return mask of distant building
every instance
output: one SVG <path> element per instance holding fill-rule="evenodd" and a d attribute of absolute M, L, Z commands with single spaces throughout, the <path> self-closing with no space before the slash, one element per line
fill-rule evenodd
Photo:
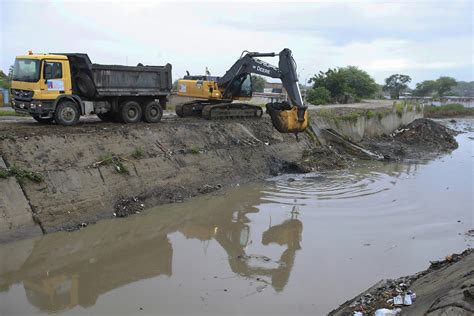
<path fill-rule="evenodd" d="M 0 88 L 0 107 L 3 106 L 9 106 L 9 89 L 5 88 Z"/>
<path fill-rule="evenodd" d="M 271 93 L 286 94 L 286 90 L 283 87 L 282 83 L 274 83 L 266 82 L 264 88 L 264 93 Z"/>

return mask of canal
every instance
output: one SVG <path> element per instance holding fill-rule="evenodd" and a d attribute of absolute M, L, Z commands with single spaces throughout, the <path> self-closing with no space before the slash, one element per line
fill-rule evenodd
<path fill-rule="evenodd" d="M 59 232 L 32 239 L 0 245 L 0 315 L 59 314 L 95 315 L 272 314 L 303 314 L 322 315 L 384 278 L 392 278 L 414 273 L 427 267 L 429 262 L 472 246 L 473 240 L 466 232 L 473 228 L 474 119 L 460 119 L 455 123 L 443 122 L 463 132 L 456 137 L 460 148 L 432 160 L 392 163 L 361 161 L 348 170 L 296 175 L 285 175 L 259 183 L 239 186 L 218 194 L 199 197 L 183 203 L 160 206 L 129 218 L 103 221 L 72 233 Z"/>

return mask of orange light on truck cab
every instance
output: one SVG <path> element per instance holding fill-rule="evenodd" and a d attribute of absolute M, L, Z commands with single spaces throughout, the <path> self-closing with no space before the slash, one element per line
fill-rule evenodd
<path fill-rule="evenodd" d="M 28 55 L 33 55 L 33 54 L 32 50 L 29 50 L 28 53 Z"/>

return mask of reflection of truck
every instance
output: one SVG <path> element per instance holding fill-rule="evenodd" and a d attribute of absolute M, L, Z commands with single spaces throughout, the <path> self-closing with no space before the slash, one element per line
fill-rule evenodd
<path fill-rule="evenodd" d="M 17 112 L 28 113 L 40 122 L 52 122 L 53 120 L 62 125 L 73 125 L 77 123 L 81 115 L 96 114 L 104 121 L 121 121 L 125 123 L 134 123 L 143 120 L 150 123 L 154 123 L 161 120 L 163 110 L 166 106 L 166 101 L 172 87 L 171 68 L 170 63 L 163 66 L 125 66 L 92 64 L 87 54 L 33 54 L 17 56 L 14 67 L 11 94 L 11 100 L 12 106 Z"/>

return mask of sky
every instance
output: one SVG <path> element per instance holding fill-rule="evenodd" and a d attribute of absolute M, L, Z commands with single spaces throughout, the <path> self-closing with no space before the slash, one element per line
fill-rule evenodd
<path fill-rule="evenodd" d="M 207 66 L 212 75 L 222 75 L 240 56 L 243 51 L 278 52 L 285 48 L 290 48 L 297 63 L 300 82 L 306 81 L 315 74 L 330 68 L 352 65 L 365 70 L 380 84 L 391 74 L 400 73 L 411 76 L 412 84 L 446 75 L 458 80 L 473 81 L 474 48 L 473 37 L 473 0 L 431 1 L 315 1 L 311 2 L 241 1 L 132 1 L 42 1 L 0 0 L 0 69 L 7 72 L 16 55 L 24 54 L 31 50 L 36 53 L 57 52 L 87 52 L 93 63 L 135 65 L 139 62 L 150 65 L 173 64 L 173 79 L 181 78 L 188 69 L 191 74 L 203 74 Z M 277 57 L 264 60 L 278 66 Z"/>

